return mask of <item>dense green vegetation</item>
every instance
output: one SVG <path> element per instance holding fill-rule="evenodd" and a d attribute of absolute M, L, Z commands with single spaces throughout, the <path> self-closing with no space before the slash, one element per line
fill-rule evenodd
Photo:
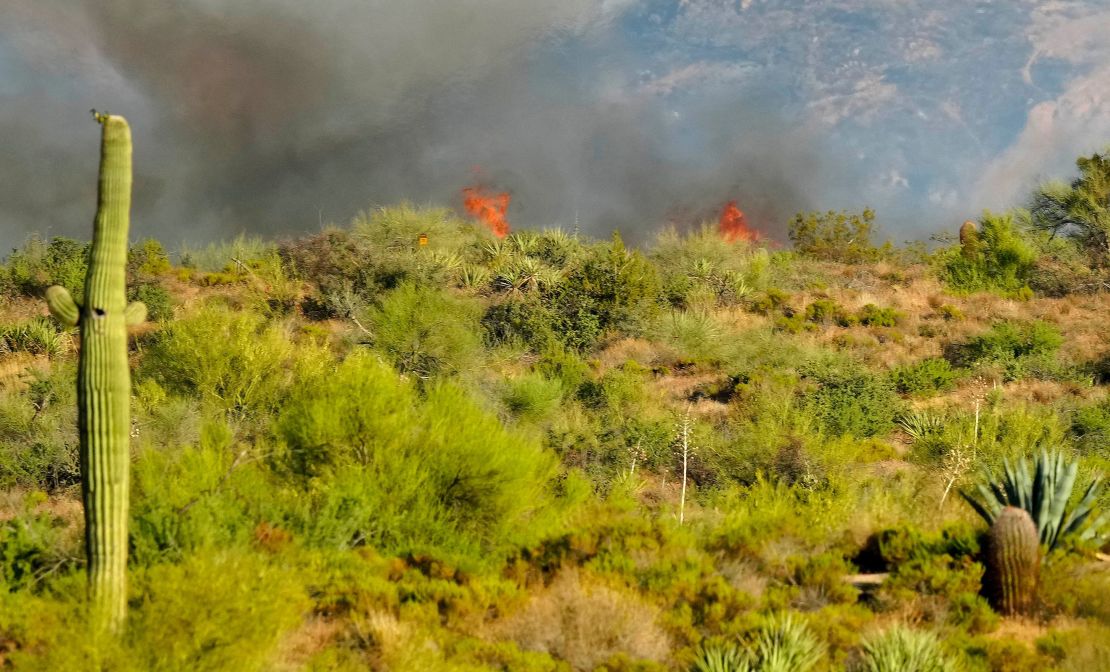
<path fill-rule="evenodd" d="M 125 635 L 94 647 L 85 630 L 75 395 L 76 333 L 47 320 L 40 294 L 53 283 L 80 292 L 88 248 L 69 239 L 29 240 L 0 267 L 0 665 L 31 670 L 908 670 L 1098 670 L 1110 657 L 1110 571 L 1104 538 L 1083 534 L 1110 505 L 1108 489 L 1087 486 L 1110 466 L 1105 274 L 1105 159 L 1083 161 L 1079 181 L 1038 191 L 1030 211 L 983 215 L 975 236 L 930 250 L 873 243 L 875 213 L 803 214 L 793 224 L 794 252 L 721 240 L 715 230 L 667 231 L 639 248 L 551 231 L 522 231 L 500 241 L 446 210 L 405 206 L 382 209 L 297 240 L 239 239 L 169 256 L 155 240 L 134 244 L 128 262 L 129 298 L 147 302 L 151 320 L 130 335 L 133 375 L 129 617 Z M 1043 449 L 1076 468 L 1063 511 L 1092 510 L 1088 521 L 1040 549 L 1038 594 L 1021 617 L 1004 616 L 988 600 L 987 525 L 960 496 Z"/>

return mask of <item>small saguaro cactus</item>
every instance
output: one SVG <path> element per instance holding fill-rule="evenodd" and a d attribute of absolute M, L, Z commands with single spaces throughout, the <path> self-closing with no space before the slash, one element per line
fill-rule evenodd
<path fill-rule="evenodd" d="M 969 220 L 964 222 L 959 231 L 959 241 L 961 245 L 963 255 L 969 258 L 974 257 L 978 251 L 979 243 L 978 227 L 974 221 Z"/>
<path fill-rule="evenodd" d="M 129 127 L 124 117 L 93 113 L 102 128 L 97 208 L 83 299 L 78 304 L 62 286 L 52 286 L 45 293 L 50 312 L 63 324 L 80 328 L 80 345 L 77 383 L 79 441 L 88 582 L 95 624 L 113 631 L 120 630 L 126 615 L 127 530 L 129 491 L 130 381 L 127 353 L 127 325 L 145 320 L 146 308 L 140 303 L 127 304 L 125 283 L 132 176 L 132 147 Z"/>
<path fill-rule="evenodd" d="M 1010 615 L 1026 613 L 1032 605 L 1036 591 L 1040 568 L 1040 547 L 1037 528 L 1028 512 L 1018 507 L 1007 507 L 1002 510 L 989 529 L 986 547 L 986 571 L 984 576 L 989 598 L 995 608 L 1003 614 Z"/>

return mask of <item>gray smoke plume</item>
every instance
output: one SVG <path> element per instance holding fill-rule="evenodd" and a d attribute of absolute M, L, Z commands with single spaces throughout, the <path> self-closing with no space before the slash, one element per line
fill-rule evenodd
<path fill-rule="evenodd" d="M 157 3 L 144 0 L 5 0 L 0 10 L 0 136 L 5 152 L 0 167 L 0 246 L 11 248 L 32 232 L 87 238 L 94 205 L 97 132 L 87 113 L 91 107 L 127 115 L 135 131 L 136 167 L 133 237 L 156 236 L 172 244 L 230 237 L 241 231 L 277 236 L 315 230 L 324 221 L 344 222 L 358 210 L 402 200 L 458 206 L 460 189 L 476 179 L 513 194 L 509 218 L 516 227 L 571 226 L 578 216 L 584 230 L 602 235 L 617 227 L 635 241 L 671 219 L 682 225 L 713 216 L 724 201 L 737 198 L 753 223 L 778 237 L 788 216 L 834 188 L 815 138 L 780 112 L 788 102 L 745 88 L 743 95 L 720 86 L 685 101 L 663 81 L 635 81 L 622 32 L 614 28 L 633 4 L 628 0 L 405 0 L 185 0 Z"/>

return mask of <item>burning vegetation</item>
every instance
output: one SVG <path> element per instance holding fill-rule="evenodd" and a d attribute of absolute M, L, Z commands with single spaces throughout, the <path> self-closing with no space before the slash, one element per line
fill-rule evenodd
<path fill-rule="evenodd" d="M 729 201 L 723 207 L 718 220 L 719 233 L 727 242 L 744 241 L 755 241 L 760 238 L 760 234 L 748 226 L 745 215 L 738 206 L 736 201 Z"/>
<path fill-rule="evenodd" d="M 465 209 L 469 215 L 485 224 L 496 237 L 503 238 L 509 233 L 510 227 L 506 214 L 511 201 L 511 195 L 507 192 L 489 193 L 482 186 L 473 186 L 462 189 Z"/>

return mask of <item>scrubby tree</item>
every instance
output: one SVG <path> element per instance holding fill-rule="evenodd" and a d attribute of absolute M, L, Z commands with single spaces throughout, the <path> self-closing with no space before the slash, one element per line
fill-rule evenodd
<path fill-rule="evenodd" d="M 1034 226 L 1055 236 L 1066 236 L 1075 240 L 1091 255 L 1092 262 L 1101 266 L 1110 261 L 1110 151 L 1102 154 L 1095 153 L 1089 157 L 1081 157 L 1076 161 L 1080 175 L 1069 184 L 1059 181 L 1047 182 L 1034 193 L 1032 208 Z"/>
<path fill-rule="evenodd" d="M 859 213 L 829 211 L 824 213 L 816 212 L 798 213 L 789 224 L 788 235 L 796 251 L 803 255 L 822 260 L 855 263 L 875 260 L 880 254 L 880 249 L 873 244 L 872 237 L 875 231 L 875 211 L 868 208 Z"/>

